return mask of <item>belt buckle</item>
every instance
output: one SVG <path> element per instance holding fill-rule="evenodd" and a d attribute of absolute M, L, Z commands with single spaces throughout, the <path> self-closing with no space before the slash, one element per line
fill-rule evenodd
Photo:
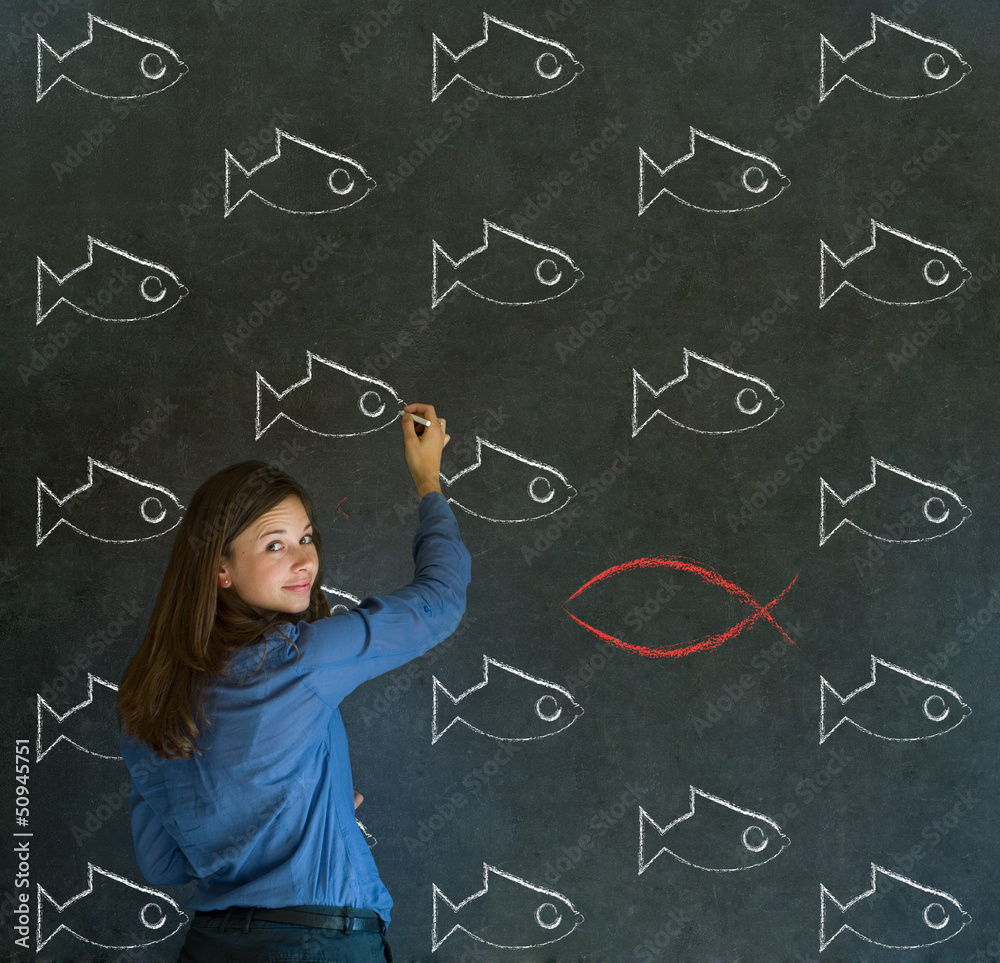
<path fill-rule="evenodd" d="M 354 917 L 349 915 L 348 915 L 343 918 L 344 920 L 344 928 L 343 932 L 346 934 L 352 933 L 354 926 Z"/>

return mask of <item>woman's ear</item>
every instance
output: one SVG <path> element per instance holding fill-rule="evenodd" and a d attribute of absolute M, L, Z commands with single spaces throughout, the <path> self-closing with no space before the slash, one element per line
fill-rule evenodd
<path fill-rule="evenodd" d="M 220 567 L 218 575 L 219 583 L 220 588 L 229 588 L 232 583 L 231 577 L 227 570 L 226 565 L 223 563 Z"/>

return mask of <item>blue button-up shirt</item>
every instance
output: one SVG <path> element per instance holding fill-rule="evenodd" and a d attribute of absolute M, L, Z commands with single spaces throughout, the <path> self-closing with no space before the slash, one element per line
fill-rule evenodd
<path fill-rule="evenodd" d="M 139 865 L 148 880 L 158 885 L 199 881 L 189 908 L 203 910 L 242 906 L 337 905 L 374 910 L 387 922 L 392 903 L 356 819 L 347 738 L 338 706 L 360 683 L 407 663 L 450 635 L 462 619 L 471 563 L 449 504 L 439 493 L 430 493 L 421 500 L 419 525 L 414 542 L 415 574 L 413 581 L 392 595 L 369 598 L 349 613 L 283 627 L 288 639 L 272 629 L 262 641 L 236 652 L 225 675 L 211 679 L 204 704 L 212 723 L 201 739 L 203 754 L 192 759 L 162 759 L 142 743 L 123 736 L 122 751 L 131 776 L 130 822 Z"/>

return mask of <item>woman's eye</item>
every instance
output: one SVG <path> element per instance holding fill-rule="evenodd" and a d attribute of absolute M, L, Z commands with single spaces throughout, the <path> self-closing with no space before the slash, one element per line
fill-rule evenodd
<path fill-rule="evenodd" d="M 313 544 L 313 534 L 308 534 L 302 537 L 301 544 Z"/>
<path fill-rule="evenodd" d="M 267 544 L 265 551 L 270 552 L 274 552 L 278 551 L 282 547 L 282 543 L 278 541 L 275 541 Z"/>

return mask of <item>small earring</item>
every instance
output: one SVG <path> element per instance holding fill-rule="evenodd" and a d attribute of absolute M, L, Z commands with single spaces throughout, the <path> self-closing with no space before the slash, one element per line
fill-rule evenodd
<path fill-rule="evenodd" d="M 227 588 L 229 587 L 231 583 L 229 579 L 225 579 L 223 583 L 223 587 Z"/>

